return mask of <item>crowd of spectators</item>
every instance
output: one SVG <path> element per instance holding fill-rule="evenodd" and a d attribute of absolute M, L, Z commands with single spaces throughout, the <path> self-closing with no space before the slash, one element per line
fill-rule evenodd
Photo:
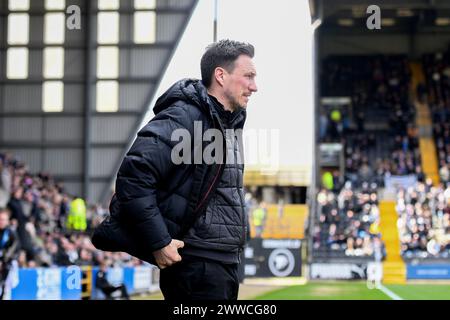
<path fill-rule="evenodd" d="M 346 184 L 338 194 L 323 188 L 317 195 L 318 211 L 318 222 L 313 229 L 313 244 L 315 251 L 328 251 L 342 252 L 345 256 L 368 257 L 377 257 L 380 261 L 385 255 L 384 248 L 379 231 L 379 213 L 377 189 L 375 185 L 364 184 L 359 191 L 355 191 L 350 182 L 346 182 Z"/>
<path fill-rule="evenodd" d="M 83 265 L 98 265 L 106 259 L 115 265 L 124 266 L 140 265 L 141 261 L 124 253 L 113 253 L 96 250 L 90 240 L 91 229 L 99 223 L 108 212 L 98 205 L 86 207 L 86 227 L 81 230 L 70 227 L 68 223 L 72 203 L 78 196 L 68 194 L 65 190 L 63 185 L 55 182 L 51 175 L 47 173 L 31 174 L 28 169 L 26 164 L 16 159 L 9 153 L 0 154 L 0 207 L 8 210 L 12 227 L 18 235 L 20 247 L 16 257 L 20 267 Z"/>
<path fill-rule="evenodd" d="M 378 156 L 374 161 L 370 161 L 371 154 L 370 149 L 377 143 L 374 133 L 368 134 L 360 134 L 356 135 L 351 138 L 344 139 L 345 147 L 345 177 L 355 185 L 365 182 L 374 183 L 381 187 L 384 185 L 384 177 L 394 175 L 408 175 L 412 174 L 417 175 L 420 181 L 424 181 L 424 176 L 420 162 L 420 156 L 419 141 L 417 135 L 396 136 L 390 153 L 390 157 L 382 157 Z"/>
<path fill-rule="evenodd" d="M 345 179 L 351 180 L 354 185 L 360 185 L 363 181 L 374 182 L 382 186 L 385 175 L 400 175 L 417 174 L 423 180 L 423 173 L 420 164 L 420 153 L 417 127 L 415 125 L 415 109 L 409 100 L 409 88 L 411 75 L 407 59 L 403 56 L 338 56 L 325 59 L 322 76 L 324 80 L 322 89 L 325 96 L 347 96 L 351 98 L 351 106 L 333 107 L 325 107 L 320 116 L 320 142 L 341 142 L 345 149 Z M 383 123 L 390 124 L 388 128 L 382 132 L 383 136 L 376 137 L 378 131 L 368 131 L 365 124 L 369 121 L 370 113 L 375 110 Z"/>
<path fill-rule="evenodd" d="M 333 97 L 341 97 L 346 96 L 351 98 L 352 110 L 343 112 L 352 114 L 352 119 L 356 124 L 357 132 L 363 132 L 368 113 L 374 110 L 382 112 L 389 122 L 393 132 L 405 132 L 408 125 L 413 121 L 415 112 L 409 101 L 409 87 L 411 75 L 407 58 L 403 56 L 332 56 L 324 60 L 321 76 L 322 82 L 322 96 Z"/>
<path fill-rule="evenodd" d="M 393 175 L 400 175 L 417 174 L 421 181 L 424 177 L 422 171 L 420 159 L 421 159 L 420 152 L 418 134 L 415 128 L 407 131 L 409 132 L 405 135 L 399 135 L 395 136 L 393 149 L 391 156 L 392 161 L 388 162 L 388 167 L 386 171 Z"/>
<path fill-rule="evenodd" d="M 358 187 L 364 182 L 375 183 L 379 186 L 382 186 L 384 182 L 383 180 L 385 171 L 381 171 L 376 168 L 374 169 L 370 161 L 370 150 L 376 143 L 376 139 L 374 134 L 358 134 L 344 139 L 344 144 L 345 148 L 344 152 L 345 164 L 345 172 L 344 174 L 345 180 L 351 181 L 353 186 Z"/>
<path fill-rule="evenodd" d="M 445 184 L 450 182 L 450 50 L 443 53 L 439 53 L 424 55 L 423 60 L 423 64 L 426 82 L 426 86 L 423 85 L 419 86 L 417 91 L 422 99 L 427 101 L 432 115 L 433 125 L 433 131 L 437 152 L 437 157 L 439 165 L 439 174 L 441 182 Z"/>
<path fill-rule="evenodd" d="M 398 222 L 398 226 L 401 243 L 401 250 L 404 257 L 409 258 L 426 258 L 431 257 L 446 258 L 450 258 L 450 186 L 433 186 L 431 180 L 428 180 L 424 183 L 418 183 L 415 187 L 411 187 L 406 190 L 400 189 L 397 196 L 396 210 L 399 216 Z"/>
<path fill-rule="evenodd" d="M 351 106 L 324 108 L 319 119 L 320 142 L 341 142 L 344 147 L 344 166 L 343 179 L 354 187 L 343 187 L 337 183 L 340 174 L 333 173 L 334 186 L 318 193 L 318 220 L 314 232 L 314 248 L 345 252 L 346 255 L 370 255 L 375 244 L 380 245 L 380 236 L 377 230 L 379 215 L 377 203 L 377 188 L 382 187 L 386 176 L 416 175 L 417 181 L 416 186 L 398 190 L 397 197 L 398 228 L 401 241 L 401 252 L 405 258 L 426 258 L 430 257 L 449 258 L 450 252 L 450 50 L 444 53 L 425 55 L 423 61 L 426 84 L 420 84 L 417 89 L 419 101 L 426 101 L 430 107 L 439 168 L 440 185 L 433 186 L 432 180 L 426 177 L 422 169 L 418 130 L 415 124 L 415 109 L 410 102 L 409 93 L 411 75 L 406 57 L 381 56 L 377 57 L 330 57 L 323 63 L 322 92 L 324 96 L 347 96 L 351 98 Z M 389 125 L 381 138 L 367 128 L 367 123 L 373 120 L 367 115 L 371 113 Z M 375 186 L 372 191 L 368 191 L 367 185 Z M 384 151 L 383 155 L 377 154 L 380 150 Z"/>
<path fill-rule="evenodd" d="M 417 85 L 418 101 L 427 103 L 430 109 L 439 169 L 440 184 L 434 186 L 431 179 L 424 179 L 423 174 L 418 176 L 418 183 L 413 187 L 400 189 L 397 195 L 396 209 L 398 214 L 398 227 L 400 236 L 402 253 L 405 258 L 440 258 L 449 259 L 450 253 L 450 147 L 450 51 L 443 53 L 428 54 L 423 56 L 423 65 L 426 83 Z"/>
<path fill-rule="evenodd" d="M 344 169 L 341 180 L 348 181 L 346 188 L 335 182 L 333 189 L 322 190 L 318 195 L 319 210 L 318 219 L 314 233 L 314 247 L 329 250 L 341 250 L 347 255 L 367 256 L 372 254 L 374 246 L 383 247 L 381 236 L 378 232 L 379 215 L 377 191 L 384 186 L 385 178 L 391 176 L 415 175 L 420 182 L 425 182 L 425 177 L 421 164 L 418 130 L 415 124 L 415 109 L 410 100 L 410 82 L 411 74 L 408 61 L 405 56 L 337 56 L 324 60 L 322 78 L 322 95 L 332 97 L 350 96 L 351 105 L 337 107 L 329 106 L 324 108 L 320 116 L 319 138 L 321 142 L 341 142 L 344 148 Z M 333 181 L 339 181 L 339 173 L 333 175 Z"/>
<path fill-rule="evenodd" d="M 436 141 L 436 146 L 438 154 L 439 170 L 439 175 L 442 183 L 446 184 L 450 182 L 450 110 L 448 116 L 445 122 L 440 122 L 434 123 L 434 134 Z"/>

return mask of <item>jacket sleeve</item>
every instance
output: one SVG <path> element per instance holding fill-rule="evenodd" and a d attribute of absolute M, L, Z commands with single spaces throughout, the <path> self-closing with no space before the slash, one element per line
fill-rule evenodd
<path fill-rule="evenodd" d="M 125 157 L 118 172 L 116 183 L 116 194 L 120 204 L 120 212 L 127 222 L 134 226 L 139 240 L 144 242 L 144 247 L 148 247 L 152 252 L 168 245 L 172 240 L 157 204 L 157 190 L 160 182 L 165 181 L 175 166 L 171 159 L 172 146 L 179 142 L 171 142 L 172 132 L 176 129 L 190 127 L 189 114 L 180 107 L 171 107 L 161 112 L 148 123 L 139 133 L 131 148 Z"/>

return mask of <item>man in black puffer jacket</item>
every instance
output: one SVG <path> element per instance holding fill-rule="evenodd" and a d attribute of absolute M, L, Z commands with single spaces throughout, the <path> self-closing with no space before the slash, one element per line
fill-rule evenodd
<path fill-rule="evenodd" d="M 202 81 L 187 78 L 176 83 L 158 99 L 154 108 L 155 117 L 141 130 L 119 169 L 116 182 L 116 201 L 120 209 L 120 220 L 127 224 L 141 251 L 151 252 L 157 265 L 161 268 L 160 287 L 167 301 L 182 301 L 200 299 L 237 299 L 239 283 L 238 266 L 245 241 L 247 224 L 243 192 L 243 173 L 242 130 L 246 117 L 246 108 L 250 95 L 258 90 L 255 82 L 256 72 L 253 62 L 254 50 L 253 45 L 227 40 L 223 40 L 209 46 L 201 60 Z M 207 158 L 207 150 L 211 150 L 210 144 L 219 147 Z M 190 139 L 183 139 L 186 133 Z"/>

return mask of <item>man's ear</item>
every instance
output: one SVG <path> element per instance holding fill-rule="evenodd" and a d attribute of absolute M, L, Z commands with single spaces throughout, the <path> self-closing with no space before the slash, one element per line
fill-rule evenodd
<path fill-rule="evenodd" d="M 214 72 L 214 77 L 217 82 L 222 86 L 224 85 L 225 70 L 223 68 L 219 67 L 217 67 Z"/>

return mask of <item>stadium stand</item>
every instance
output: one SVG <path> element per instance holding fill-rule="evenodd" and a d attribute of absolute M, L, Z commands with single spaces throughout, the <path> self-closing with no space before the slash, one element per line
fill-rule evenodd
<path fill-rule="evenodd" d="M 423 60 L 423 66 L 426 82 L 426 87 L 420 89 L 426 97 L 432 118 L 433 132 L 437 153 L 440 181 L 447 184 L 450 180 L 450 68 L 449 51 L 442 53 L 424 55 Z"/>
<path fill-rule="evenodd" d="M 323 141 L 337 140 L 345 143 L 345 181 L 350 181 L 358 188 L 362 181 L 366 183 L 376 183 L 378 188 L 383 187 L 385 175 L 414 175 L 418 182 L 414 187 L 400 188 L 397 193 L 395 209 L 398 214 L 398 230 L 401 243 L 401 253 L 404 259 L 449 258 L 449 223 L 450 133 L 449 121 L 450 117 L 450 54 L 446 52 L 426 55 L 422 58 L 426 84 L 417 84 L 417 99 L 429 105 L 440 180 L 441 184 L 433 186 L 432 179 L 427 179 L 421 164 L 421 153 L 424 154 L 422 145 L 433 145 L 429 142 L 419 141 L 419 130 L 415 123 L 415 111 L 408 93 L 411 78 L 407 61 L 404 57 L 330 57 L 324 62 L 326 79 L 323 90 L 328 95 L 348 95 L 352 97 L 352 107 L 340 117 L 335 115 L 333 109 L 326 120 L 327 128 L 322 136 Z M 319 207 L 318 214 L 319 223 L 314 231 L 314 248 L 323 255 L 327 253 L 316 249 L 337 250 L 348 253 L 349 244 L 341 231 L 356 221 L 349 222 L 329 223 L 342 214 L 338 198 L 345 192 L 358 194 L 357 188 L 347 189 L 334 188 L 335 193 L 322 190 L 318 196 Z M 389 128 L 376 127 L 376 122 L 381 123 L 389 118 Z M 347 114 L 353 114 L 353 119 L 346 119 Z M 357 217 L 357 224 L 365 225 Z M 369 130 L 374 127 L 379 130 Z"/>
<path fill-rule="evenodd" d="M 417 100 L 422 104 L 429 108 L 428 116 L 430 121 L 423 121 L 425 130 L 429 128 L 431 137 L 421 144 L 428 147 L 427 151 L 422 151 L 433 161 L 427 161 L 429 165 L 438 166 L 427 171 L 439 173 L 439 182 L 428 179 L 408 188 L 400 188 L 397 194 L 396 210 L 398 214 L 398 229 L 401 240 L 401 251 L 403 258 L 407 260 L 414 259 L 426 260 L 447 259 L 450 253 L 449 225 L 450 213 L 450 186 L 449 182 L 450 154 L 450 129 L 449 125 L 450 115 L 450 68 L 449 51 L 424 55 L 422 60 L 424 80 L 425 83 L 418 83 L 416 88 Z M 432 154 L 435 149 L 436 154 Z"/>
<path fill-rule="evenodd" d="M 411 187 L 406 190 L 401 189 L 398 194 L 396 209 L 399 215 L 398 225 L 402 246 L 402 255 L 407 259 L 439 258 L 448 259 L 450 252 L 450 208 L 448 204 L 450 197 L 450 187 L 444 189 L 442 185 L 435 187 L 428 183 L 418 183 L 415 187 Z"/>
<path fill-rule="evenodd" d="M 420 163 L 417 138 L 417 132 L 414 127 L 415 110 L 409 99 L 410 70 L 405 56 L 331 56 L 324 61 L 323 77 L 328 80 L 324 82 L 322 90 L 324 96 L 350 96 L 352 100 L 352 106 L 340 123 L 329 120 L 326 140 L 339 140 L 343 139 L 348 147 L 355 146 L 357 152 L 354 157 L 361 162 L 371 160 L 386 160 L 392 157 L 395 162 L 390 162 L 385 170 L 394 174 L 407 174 L 416 170 L 415 165 Z M 354 150 L 348 150 L 347 155 L 351 155 Z M 357 160 L 353 167 L 357 168 L 359 164 Z M 371 167 L 377 167 L 371 163 Z"/>
<path fill-rule="evenodd" d="M 322 76 L 324 80 L 322 86 L 322 96 L 331 97 L 350 96 L 351 100 L 350 104 L 342 108 L 330 107 L 324 110 L 321 117 L 328 116 L 320 122 L 327 129 L 321 129 L 321 142 L 340 142 L 344 147 L 344 166 L 343 179 L 339 179 L 339 171 L 333 184 L 333 190 L 328 191 L 322 190 L 317 196 L 319 206 L 316 218 L 317 223 L 314 230 L 314 249 L 313 253 L 316 258 L 356 256 L 373 258 L 373 247 L 383 239 L 380 233 L 380 211 L 378 199 L 385 184 L 385 177 L 414 175 L 419 181 L 424 181 L 425 176 L 422 170 L 418 131 L 415 121 L 416 112 L 410 98 L 411 74 L 407 58 L 403 56 L 378 56 L 330 56 L 323 61 Z"/>
<path fill-rule="evenodd" d="M 379 210 L 376 189 L 369 189 L 366 184 L 360 191 L 353 192 L 350 182 L 336 196 L 333 192 L 322 189 L 317 196 L 319 217 L 319 223 L 315 227 L 313 236 L 314 240 L 315 258 L 343 258 L 351 256 L 359 257 L 368 256 L 381 255 L 380 261 L 385 254 L 378 229 L 379 221 Z"/>
<path fill-rule="evenodd" d="M 71 215 L 71 205 L 77 204 L 72 200 L 82 200 L 73 195 L 69 195 L 64 191 L 64 186 L 55 182 L 51 175 L 47 173 L 31 174 L 28 169 L 26 164 L 14 158 L 11 153 L 0 154 L 0 172 L 2 180 L 0 187 L 0 203 L 9 209 L 12 225 L 18 234 L 20 242 L 20 249 L 17 253 L 17 260 L 20 267 L 36 267 L 41 266 L 46 267 L 75 265 L 86 266 L 97 266 L 106 258 L 116 266 L 135 266 L 142 265 L 141 261 L 124 253 L 115 253 L 99 251 L 91 244 L 89 233 L 104 217 L 108 211 L 98 205 L 88 206 L 85 222 L 85 228 L 77 229 L 67 223 Z"/>

